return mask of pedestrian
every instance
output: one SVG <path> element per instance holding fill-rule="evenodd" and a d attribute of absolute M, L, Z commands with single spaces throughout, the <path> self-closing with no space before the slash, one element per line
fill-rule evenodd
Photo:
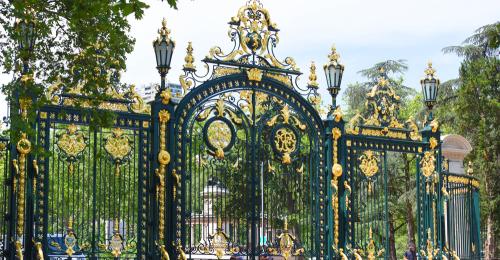
<path fill-rule="evenodd" d="M 408 249 L 405 253 L 404 256 L 404 260 L 417 260 L 416 251 L 416 247 L 414 242 L 412 241 L 411 240 L 408 244 Z"/>

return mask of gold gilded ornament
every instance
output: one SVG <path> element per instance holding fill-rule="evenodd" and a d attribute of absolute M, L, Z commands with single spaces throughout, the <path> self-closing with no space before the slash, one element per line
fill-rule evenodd
<path fill-rule="evenodd" d="M 420 162 L 420 165 L 423 175 L 428 178 L 434 173 L 435 169 L 435 158 L 433 152 L 429 151 L 425 151 L 424 155 Z"/>
<path fill-rule="evenodd" d="M 188 42 L 188 46 L 186 49 L 187 53 L 185 58 L 185 62 L 184 67 L 183 65 L 184 70 L 195 70 L 195 67 L 193 63 L 194 62 L 193 51 L 192 42 Z"/>
<path fill-rule="evenodd" d="M 431 137 L 429 141 L 430 147 L 432 149 L 436 148 L 438 144 L 438 142 L 436 138 L 432 137 Z"/>
<path fill-rule="evenodd" d="M 364 154 L 359 158 L 360 162 L 360 163 L 359 167 L 363 173 L 366 177 L 371 177 L 375 175 L 378 171 L 379 170 L 378 163 L 378 157 L 374 155 L 373 151 L 369 150 L 368 150 L 364 152 Z"/>
<path fill-rule="evenodd" d="M 225 155 L 224 156 L 224 151 L 230 144 L 232 138 L 232 132 L 230 126 L 226 122 L 219 120 L 215 120 L 208 126 L 207 131 L 207 140 L 211 146 L 215 149 L 214 154 L 217 159 L 223 159 Z"/>
<path fill-rule="evenodd" d="M 311 88 L 317 89 L 319 85 L 317 81 L 316 68 L 315 64 L 316 63 L 312 62 L 310 67 L 310 71 L 309 80 L 308 86 Z"/>
<path fill-rule="evenodd" d="M 69 163 L 68 167 L 68 171 L 71 175 L 74 170 L 74 164 L 82 154 L 85 149 L 87 145 L 86 138 L 83 133 L 79 132 L 77 126 L 74 124 L 69 124 L 67 129 L 64 133 L 60 133 L 57 137 L 57 145 L 59 149 L 63 152 L 63 155 Z"/>
<path fill-rule="evenodd" d="M 172 93 L 170 88 L 163 90 L 160 94 L 161 99 L 162 103 L 162 104 L 167 105 L 168 105 L 172 97 Z"/>
<path fill-rule="evenodd" d="M 222 222 L 220 217 L 218 217 L 216 233 L 215 234 L 211 236 L 211 243 L 215 251 L 215 254 L 218 259 L 222 259 L 222 258 L 225 254 L 225 252 L 228 247 L 229 238 L 224 232 L 222 228 Z"/>
<path fill-rule="evenodd" d="M 117 128 L 112 130 L 112 134 L 107 137 L 104 147 L 105 151 L 110 155 L 115 164 L 115 176 L 120 176 L 120 171 L 119 167 L 128 157 L 132 150 L 131 142 L 128 136 L 124 134 L 123 129 Z"/>
<path fill-rule="evenodd" d="M 255 81 L 260 82 L 262 79 L 263 72 L 260 70 L 256 68 L 252 68 L 252 69 L 246 71 L 248 78 L 251 81 Z"/>
<path fill-rule="evenodd" d="M 282 163 L 285 164 L 289 164 L 291 163 L 291 159 L 290 154 L 296 150 L 297 148 L 297 138 L 294 132 L 291 130 L 287 128 L 281 128 L 276 131 L 276 133 L 274 139 L 274 143 L 277 151 L 282 154 Z"/>

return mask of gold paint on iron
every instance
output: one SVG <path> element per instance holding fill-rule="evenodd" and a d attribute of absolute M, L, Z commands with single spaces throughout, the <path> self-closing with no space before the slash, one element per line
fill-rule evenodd
<path fill-rule="evenodd" d="M 36 259 L 39 260 L 44 260 L 43 250 L 42 247 L 42 243 L 40 242 L 36 242 L 35 245 L 35 249 Z"/>
<path fill-rule="evenodd" d="M 160 94 L 162 104 L 167 105 L 169 104 L 172 97 L 172 93 L 170 88 L 166 88 L 168 89 L 163 90 Z"/>
<path fill-rule="evenodd" d="M 64 154 L 68 159 L 67 160 L 69 164 L 68 169 L 69 174 L 72 174 L 74 171 L 74 163 L 77 162 L 77 158 L 80 156 L 87 146 L 86 139 L 83 133 L 80 132 L 75 124 L 70 124 L 67 128 L 66 132 L 62 133 L 57 136 L 57 143 L 56 143 L 58 147 Z"/>
<path fill-rule="evenodd" d="M 28 120 L 28 111 L 32 103 L 32 100 L 28 98 L 20 98 L 19 101 L 21 118 L 26 121 Z"/>
<path fill-rule="evenodd" d="M 260 82 L 262 79 L 263 72 L 261 70 L 256 68 L 253 68 L 246 71 L 248 79 L 251 81 L 255 81 Z"/>
<path fill-rule="evenodd" d="M 218 216 L 216 233 L 210 236 L 211 240 L 211 243 L 215 251 L 215 256 L 216 254 L 217 259 L 221 259 L 225 255 L 225 251 L 228 246 L 229 238 L 225 233 L 222 228 L 222 221 L 220 217 L 219 218 Z"/>
<path fill-rule="evenodd" d="M 420 250 L 420 254 L 423 256 L 427 257 L 427 260 L 439 259 L 437 257 L 439 250 L 438 248 L 434 249 L 433 244 L 431 241 L 431 230 L 432 229 L 428 228 L 427 233 L 427 240 L 426 251 L 422 250 Z"/>
<path fill-rule="evenodd" d="M 426 151 L 424 154 L 424 155 L 420 162 L 420 166 L 422 170 L 423 175 L 428 178 L 434 173 L 435 169 L 435 161 L 434 152 L 432 151 Z"/>
<path fill-rule="evenodd" d="M 299 248 L 293 252 L 293 248 L 295 244 L 296 238 L 292 235 L 289 233 L 288 226 L 288 221 L 286 216 L 284 220 L 284 225 L 282 234 L 278 236 L 279 243 L 280 255 L 285 259 L 283 260 L 287 260 L 292 256 L 296 256 L 300 255 L 304 253 L 304 248 Z"/>
<path fill-rule="evenodd" d="M 433 137 L 431 137 L 429 141 L 429 143 L 431 150 L 435 149 L 437 147 L 438 143 L 437 139 Z"/>
<path fill-rule="evenodd" d="M 159 148 L 158 159 L 159 167 L 155 171 L 155 175 L 158 177 L 159 181 L 156 192 L 157 192 L 157 198 L 159 205 L 159 237 L 160 243 L 164 243 L 165 217 L 165 183 L 166 167 L 170 162 L 170 155 L 166 147 L 166 128 L 167 124 L 170 119 L 170 113 L 166 110 L 159 110 L 159 120 L 160 124 L 159 131 Z"/>
<path fill-rule="evenodd" d="M 188 42 L 188 45 L 186 49 L 187 53 L 184 60 L 185 60 L 185 62 L 184 67 L 183 65 L 184 70 L 195 70 L 195 67 L 193 63 L 194 62 L 193 51 L 192 42 Z"/>
<path fill-rule="evenodd" d="M 340 106 L 337 106 L 333 112 L 332 114 L 335 121 L 336 122 L 340 122 L 342 120 L 343 116 L 343 114 Z"/>
<path fill-rule="evenodd" d="M 119 219 L 115 219 L 114 225 L 114 229 L 113 233 L 114 233 L 109 243 L 110 244 L 111 254 L 116 258 L 120 257 L 122 249 L 123 249 L 123 239 L 121 233 L 120 235 L 119 226 Z"/>
<path fill-rule="evenodd" d="M 310 71 L 308 87 L 312 88 L 317 89 L 319 85 L 317 81 L 316 68 L 316 66 L 314 62 L 312 62 L 310 67 Z"/>
<path fill-rule="evenodd" d="M 359 167 L 364 175 L 369 178 L 374 176 L 378 171 L 379 170 L 378 163 L 379 160 L 377 156 L 375 156 L 373 151 L 369 150 L 367 150 L 361 155 L 359 159 L 360 163 Z"/>
<path fill-rule="evenodd" d="M 214 154 L 217 159 L 224 159 L 225 154 L 224 153 L 224 149 L 230 144 L 232 137 L 232 132 L 229 125 L 223 121 L 218 120 L 211 122 L 207 129 L 207 140 L 213 148 L 215 148 Z"/>
<path fill-rule="evenodd" d="M 293 131 L 287 128 L 281 128 L 276 131 L 276 133 L 274 139 L 274 143 L 277 151 L 282 154 L 282 163 L 285 164 L 289 164 L 291 163 L 291 159 L 290 154 L 297 149 L 297 137 Z"/>
<path fill-rule="evenodd" d="M 339 212 L 338 183 L 338 179 L 342 176 L 343 172 L 342 166 L 338 162 L 338 139 L 342 136 L 340 128 L 332 128 L 333 146 L 333 155 L 332 178 L 331 185 L 333 190 L 332 201 L 332 205 L 334 212 L 334 225 L 335 229 L 334 234 L 334 248 L 337 249 L 339 244 Z"/>
<path fill-rule="evenodd" d="M 114 162 L 115 166 L 115 176 L 120 176 L 120 167 L 123 162 L 126 158 L 131 153 L 132 149 L 131 142 L 128 136 L 124 132 L 121 128 L 116 128 L 112 130 L 112 134 L 107 137 L 104 147 L 105 151 L 109 154 Z"/>
<path fill-rule="evenodd" d="M 71 217 L 69 217 L 67 228 L 67 233 L 64 239 L 64 243 L 67 249 L 66 249 L 65 253 L 69 256 L 71 257 L 75 252 L 74 250 L 77 243 L 77 239 L 74 233 L 73 228 L 73 218 Z"/>
<path fill-rule="evenodd" d="M 17 143 L 16 148 L 19 154 L 19 163 L 17 163 L 17 160 L 13 160 L 14 166 L 16 169 L 19 188 L 17 203 L 17 222 L 16 233 L 19 238 L 23 235 L 25 215 L 25 192 L 26 170 L 26 156 L 30 153 L 32 148 L 31 143 L 27 138 L 26 133 L 21 133 L 21 138 Z"/>

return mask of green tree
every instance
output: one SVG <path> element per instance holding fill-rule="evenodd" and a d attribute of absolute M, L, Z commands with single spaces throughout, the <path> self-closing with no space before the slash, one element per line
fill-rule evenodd
<path fill-rule="evenodd" d="M 486 228 L 486 238 L 484 246 L 486 259 L 492 259 L 496 257 L 499 249 L 497 242 L 500 238 L 500 199 L 498 195 L 500 190 L 499 159 L 500 148 L 498 127 L 500 119 L 499 85 L 500 79 L 500 63 L 499 59 L 500 49 L 500 22 L 483 26 L 476 30 L 474 34 L 466 39 L 461 46 L 452 46 L 442 49 L 446 53 L 454 53 L 464 58 L 459 71 L 459 79 L 446 83 L 451 86 L 445 93 L 441 89 L 439 99 L 445 101 L 439 103 L 437 115 L 441 118 L 451 118 L 455 120 L 444 121 L 445 129 L 455 128 L 471 142 L 474 148 L 470 155 L 470 159 L 474 160 L 474 167 L 482 183 L 481 192 L 481 201 L 482 223 Z"/>
<path fill-rule="evenodd" d="M 126 55 L 133 51 L 135 40 L 129 33 L 130 29 L 130 16 L 136 19 L 141 19 L 148 5 L 143 0 L 97 0 L 93 1 L 49 0 L 12 0 L 0 2 L 0 67 L 3 73 L 13 74 L 13 80 L 2 86 L 2 90 L 11 104 L 16 104 L 18 97 L 12 93 L 19 93 L 19 97 L 35 98 L 29 114 L 30 122 L 35 118 L 35 109 L 45 103 L 44 91 L 49 86 L 59 81 L 69 88 L 80 84 L 83 91 L 92 105 L 96 105 L 109 97 L 106 91 L 111 86 L 115 88 L 123 87 L 119 82 L 119 74 L 125 70 Z M 18 48 L 18 42 L 23 36 L 14 22 L 22 20 L 34 21 L 35 39 L 34 50 L 29 53 Z M 19 129 L 30 134 L 29 122 L 20 121 L 12 112 L 11 123 L 11 129 Z M 95 109 L 93 119 L 96 124 L 104 125 L 110 121 L 111 113 L 97 113 Z M 25 72 L 26 76 L 20 81 L 24 61 L 29 65 L 29 69 Z M 176 7 L 176 0 L 167 0 L 171 7 Z M 20 131 L 13 131 L 14 136 Z"/>

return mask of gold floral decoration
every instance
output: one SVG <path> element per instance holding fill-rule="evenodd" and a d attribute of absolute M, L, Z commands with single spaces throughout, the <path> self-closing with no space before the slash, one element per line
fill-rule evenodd
<path fill-rule="evenodd" d="M 57 140 L 56 144 L 60 151 L 62 151 L 62 155 L 65 157 L 69 164 L 68 167 L 68 171 L 71 175 L 74 170 L 74 163 L 78 161 L 78 159 L 82 154 L 86 147 L 87 147 L 86 138 L 83 133 L 80 132 L 75 124 L 70 124 L 65 131 L 57 135 Z"/>
<path fill-rule="evenodd" d="M 120 166 L 127 158 L 130 154 L 132 150 L 131 140 L 129 138 L 124 132 L 121 128 L 116 128 L 112 130 L 112 135 L 108 136 L 105 142 L 104 148 L 107 153 L 111 156 L 111 158 L 115 164 L 115 176 L 120 176 Z"/>
<path fill-rule="evenodd" d="M 424 154 L 424 155 L 420 162 L 420 165 L 423 175 L 428 178 L 434 173 L 435 169 L 435 161 L 434 152 L 432 151 L 426 151 Z"/>

